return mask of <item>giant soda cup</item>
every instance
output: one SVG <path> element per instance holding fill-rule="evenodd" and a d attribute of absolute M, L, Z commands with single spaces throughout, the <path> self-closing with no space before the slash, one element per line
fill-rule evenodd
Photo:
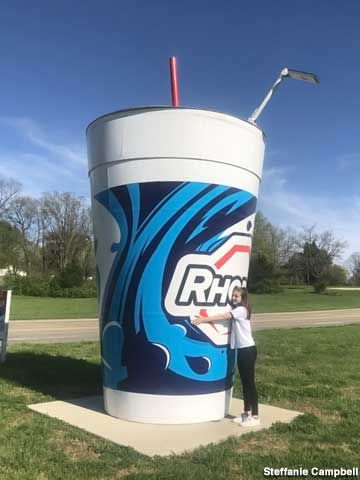
<path fill-rule="evenodd" d="M 246 121 L 222 113 L 192 108 L 147 107 L 116 112 L 99 118 L 89 125 L 87 133 L 100 315 L 100 331 L 105 409 L 110 415 L 127 420 L 151 423 L 195 423 L 221 419 L 227 414 L 230 403 L 235 367 L 235 351 L 229 348 L 229 322 L 208 323 L 197 326 L 190 324 L 194 314 L 209 315 L 230 310 L 229 302 L 234 285 L 246 286 L 257 198 L 263 163 L 264 137 L 260 129 Z"/>

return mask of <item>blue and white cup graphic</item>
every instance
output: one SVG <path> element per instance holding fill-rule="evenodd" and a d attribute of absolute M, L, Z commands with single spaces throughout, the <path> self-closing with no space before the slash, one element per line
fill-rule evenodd
<path fill-rule="evenodd" d="M 226 415 L 230 403 L 235 366 L 235 351 L 229 348 L 230 322 L 207 323 L 196 326 L 191 324 L 191 318 L 196 314 L 209 315 L 230 310 L 229 302 L 234 286 L 246 286 L 257 197 L 262 168 L 264 148 L 263 134 L 257 127 L 237 118 L 215 112 L 189 108 L 149 107 L 117 112 L 101 117 L 88 127 L 88 148 L 98 279 L 101 347 L 105 409 L 110 415 L 128 420 L 152 423 L 193 423 L 221 419 Z"/>

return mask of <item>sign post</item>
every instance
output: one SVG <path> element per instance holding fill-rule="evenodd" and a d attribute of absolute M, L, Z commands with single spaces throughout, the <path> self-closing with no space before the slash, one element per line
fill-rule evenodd
<path fill-rule="evenodd" d="M 7 341 L 8 335 L 9 318 L 10 310 L 11 298 L 12 290 L 0 290 L 0 339 L 1 343 L 0 358 L 0 363 L 5 362 L 6 356 Z"/>

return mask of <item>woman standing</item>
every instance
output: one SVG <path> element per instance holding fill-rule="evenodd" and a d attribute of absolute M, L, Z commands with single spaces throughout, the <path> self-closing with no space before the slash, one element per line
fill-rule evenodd
<path fill-rule="evenodd" d="M 232 311 L 225 313 L 207 317 L 197 316 L 191 322 L 196 325 L 202 323 L 226 320 L 232 321 L 230 339 L 230 348 L 237 348 L 237 363 L 243 389 L 244 407 L 244 412 L 241 416 L 234 419 L 233 421 L 240 424 L 245 427 L 255 426 L 260 424 L 258 409 L 258 399 L 255 381 L 255 364 L 257 356 L 257 351 L 253 337 L 252 337 L 250 320 L 251 314 L 251 307 L 248 300 L 248 294 L 246 288 L 235 287 L 232 293 L 231 303 Z"/>

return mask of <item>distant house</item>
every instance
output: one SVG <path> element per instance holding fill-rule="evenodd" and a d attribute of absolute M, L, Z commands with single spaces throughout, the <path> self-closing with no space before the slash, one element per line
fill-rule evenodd
<path fill-rule="evenodd" d="M 13 267 L 12 266 L 8 266 L 7 268 L 0 269 L 0 278 L 1 278 L 10 273 L 14 273 Z M 16 274 L 20 276 L 26 276 L 26 272 L 22 271 L 17 271 Z"/>

